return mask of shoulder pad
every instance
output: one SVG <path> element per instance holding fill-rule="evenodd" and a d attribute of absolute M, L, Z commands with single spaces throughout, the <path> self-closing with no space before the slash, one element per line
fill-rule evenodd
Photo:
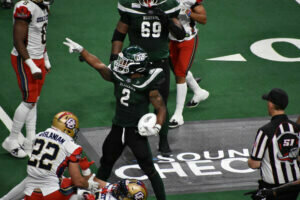
<path fill-rule="evenodd" d="M 30 9 L 28 8 L 29 7 L 23 4 L 19 4 L 21 5 L 16 5 L 16 8 L 14 14 L 14 18 L 21 19 L 27 19 L 31 18 L 31 14 L 32 16 Z"/>

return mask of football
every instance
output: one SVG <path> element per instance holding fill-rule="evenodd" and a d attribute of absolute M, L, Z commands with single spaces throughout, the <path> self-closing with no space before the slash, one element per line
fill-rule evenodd
<path fill-rule="evenodd" d="M 147 136 L 147 129 L 144 127 L 154 127 L 156 123 L 157 119 L 156 115 L 153 113 L 148 113 L 144 115 L 140 118 L 138 125 L 138 130 L 139 134 L 143 136 Z"/>

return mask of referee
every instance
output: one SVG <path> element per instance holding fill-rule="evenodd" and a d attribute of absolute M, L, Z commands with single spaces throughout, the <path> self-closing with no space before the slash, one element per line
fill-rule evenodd
<path fill-rule="evenodd" d="M 259 189 L 268 188 L 266 189 L 277 187 L 283 184 L 295 181 L 300 178 L 300 173 L 297 161 L 299 151 L 298 142 L 298 136 L 300 128 L 298 124 L 289 120 L 284 111 L 288 104 L 288 94 L 283 90 L 278 88 L 274 88 L 267 94 L 265 94 L 261 97 L 268 102 L 267 104 L 269 115 L 272 117 L 269 123 L 258 129 L 250 157 L 248 160 L 248 166 L 251 168 L 256 169 L 260 168 L 261 180 L 259 180 Z M 296 200 L 298 195 L 298 191 L 294 192 L 289 192 L 275 198 L 277 200 Z"/>

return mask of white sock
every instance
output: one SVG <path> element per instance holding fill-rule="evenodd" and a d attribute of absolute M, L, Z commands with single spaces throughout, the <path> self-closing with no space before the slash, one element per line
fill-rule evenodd
<path fill-rule="evenodd" d="M 202 89 L 201 88 L 194 78 L 192 73 L 189 70 L 188 73 L 186 77 L 186 81 L 188 85 L 192 90 L 195 96 L 196 95 L 200 95 Z"/>
<path fill-rule="evenodd" d="M 34 139 L 36 132 L 36 128 L 37 112 L 37 104 L 36 102 L 33 108 L 32 108 L 28 114 L 27 118 L 26 119 L 26 138 L 30 141 L 32 141 Z"/>
<path fill-rule="evenodd" d="M 25 196 L 24 192 L 25 188 L 25 178 L 22 182 L 17 185 L 12 189 L 4 196 L 0 199 L 3 200 L 20 200 L 24 198 Z"/>
<path fill-rule="evenodd" d="M 176 108 L 174 114 L 175 115 L 182 116 L 185 100 L 187 93 L 187 85 L 186 83 L 182 83 L 180 84 L 176 84 L 177 91 L 176 100 Z"/>
<path fill-rule="evenodd" d="M 17 108 L 14 114 L 12 128 L 10 134 L 10 139 L 18 139 L 18 135 L 21 131 L 27 117 L 29 112 L 31 109 L 28 103 L 22 102 L 21 102 L 19 106 Z"/>

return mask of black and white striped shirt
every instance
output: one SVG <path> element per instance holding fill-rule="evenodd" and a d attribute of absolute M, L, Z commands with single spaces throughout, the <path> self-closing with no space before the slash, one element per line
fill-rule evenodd
<path fill-rule="evenodd" d="M 294 122 L 290 121 L 287 116 L 283 114 L 284 115 L 277 115 L 272 117 L 271 122 L 262 127 L 258 130 L 252 150 L 251 157 L 254 160 L 261 161 L 261 172 L 262 180 L 270 184 L 282 184 L 294 181 L 300 178 L 300 174 L 299 167 L 297 161 L 299 150 L 299 137 L 300 131 L 299 125 Z"/>

